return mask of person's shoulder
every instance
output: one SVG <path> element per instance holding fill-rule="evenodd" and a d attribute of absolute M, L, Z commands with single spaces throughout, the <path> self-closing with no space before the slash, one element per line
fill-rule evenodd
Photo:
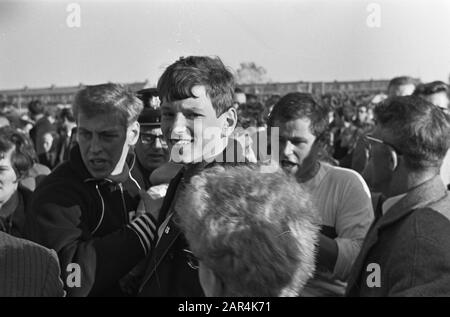
<path fill-rule="evenodd" d="M 0 249 L 7 254 L 10 254 L 12 259 L 12 253 L 22 257 L 48 259 L 46 260 L 50 261 L 55 258 L 54 251 L 46 248 L 34 242 L 24 239 L 13 236 L 3 232 L 0 232 Z"/>
<path fill-rule="evenodd" d="M 39 163 L 35 163 L 30 169 L 29 172 L 30 176 L 47 175 L 48 175 L 52 172 L 51 171 L 48 167 L 44 165 Z"/>
<path fill-rule="evenodd" d="M 370 197 L 371 195 L 368 186 L 362 177 L 359 173 L 351 169 L 329 165 L 330 164 L 322 164 L 325 171 L 324 181 L 330 185 L 339 187 L 343 190 L 347 189 L 351 191 L 362 190 Z"/>
<path fill-rule="evenodd" d="M 79 192 L 84 192 L 88 190 L 88 186 L 83 180 L 70 166 L 69 162 L 64 162 L 53 171 L 49 175 L 45 176 L 36 188 L 33 194 L 33 198 L 45 196 L 52 196 L 59 199 L 65 197 L 57 197 L 58 193 L 63 193 L 63 196 L 67 196 L 75 194 Z"/>
<path fill-rule="evenodd" d="M 429 239 L 445 236 L 448 240 L 449 245 L 450 243 L 450 219 L 445 215 L 431 208 L 425 207 L 413 211 L 406 220 L 407 225 L 404 227 L 410 227 L 412 231 L 413 229 L 416 236 L 423 237 Z"/>
<path fill-rule="evenodd" d="M 335 166 L 325 163 L 321 163 L 324 170 L 325 170 L 326 174 L 327 177 L 337 181 L 340 182 L 344 181 L 353 182 L 364 182 L 364 181 L 361 175 L 357 172 L 351 169 Z"/>

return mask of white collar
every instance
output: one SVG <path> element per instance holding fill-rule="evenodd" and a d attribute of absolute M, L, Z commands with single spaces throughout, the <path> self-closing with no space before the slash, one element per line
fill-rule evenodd
<path fill-rule="evenodd" d="M 406 196 L 407 193 L 406 193 L 391 197 L 385 200 L 382 205 L 382 213 L 383 215 L 394 205 L 405 196 Z"/>

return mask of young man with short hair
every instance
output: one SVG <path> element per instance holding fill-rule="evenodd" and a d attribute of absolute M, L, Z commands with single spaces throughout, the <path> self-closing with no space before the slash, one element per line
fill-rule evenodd
<path fill-rule="evenodd" d="M 381 207 L 381 215 L 371 227 L 352 270 L 347 289 L 347 295 L 352 296 L 450 296 L 450 197 L 439 175 L 439 171 L 444 157 L 450 145 L 450 118 L 437 107 L 419 97 L 409 96 L 389 99 L 375 108 L 376 124 L 375 130 L 366 138 L 369 145 L 370 159 L 364 173 L 372 188 L 382 193 L 386 198 Z"/>
<path fill-rule="evenodd" d="M 173 220 L 174 206 L 178 192 L 191 177 L 199 172 L 216 164 L 234 164 L 246 161 L 238 142 L 230 141 L 230 137 L 235 129 L 237 121 L 237 113 L 233 106 L 234 80 L 232 73 L 227 69 L 219 58 L 199 56 L 189 56 L 178 60 L 167 68 L 158 81 L 158 90 L 160 95 L 162 116 L 161 128 L 169 148 L 171 161 L 185 166 L 170 183 L 160 213 L 157 247 L 147 259 L 145 269 L 137 292 L 139 296 L 202 296 L 203 292 L 199 283 L 198 272 L 189 266 L 187 253 L 188 245 L 178 226 Z"/>
<path fill-rule="evenodd" d="M 77 137 L 78 144 L 71 151 L 69 161 L 62 164 L 45 179 L 36 190 L 30 207 L 27 222 L 30 239 L 57 251 L 64 279 L 72 272 L 67 269 L 69 264 L 74 263 L 80 267 L 80 287 L 66 287 L 69 296 L 101 296 L 112 295 L 117 296 L 122 294 L 119 282 L 153 247 L 156 235 L 156 221 L 152 215 L 146 213 L 135 218 L 135 212 L 140 199 L 141 186 L 131 176 L 126 159 L 132 145 L 136 143 L 139 136 L 139 124 L 137 120 L 142 108 L 142 103 L 129 89 L 117 84 L 105 84 L 93 86 L 88 86 L 77 93 L 74 104 L 74 114 L 78 124 Z"/>
<path fill-rule="evenodd" d="M 346 282 L 353 263 L 359 251 L 367 231 L 373 219 L 373 213 L 370 193 L 364 181 L 360 175 L 352 170 L 332 166 L 320 161 L 318 155 L 323 145 L 323 138 L 328 122 L 328 108 L 318 103 L 312 95 L 305 93 L 291 93 L 286 95 L 275 105 L 268 122 L 270 129 L 279 129 L 279 157 L 281 166 L 287 174 L 294 177 L 306 189 L 310 192 L 316 205 L 322 228 L 319 237 L 319 244 L 317 260 L 317 270 L 315 276 L 305 287 L 301 295 L 306 296 L 344 296 Z"/>

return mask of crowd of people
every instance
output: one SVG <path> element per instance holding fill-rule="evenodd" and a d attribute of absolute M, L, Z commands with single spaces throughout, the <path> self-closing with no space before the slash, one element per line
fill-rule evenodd
<path fill-rule="evenodd" d="M 28 104 L 28 114 L 17 117 L 9 107 L 0 118 L 0 296 L 251 296 L 450 296 L 450 154 L 449 88 L 444 82 L 419 83 L 407 76 L 392 78 L 386 92 L 374 95 L 341 93 L 320 95 L 302 92 L 266 97 L 245 94 L 235 86 L 234 76 L 218 57 L 190 56 L 179 59 L 164 70 L 156 87 L 135 92 L 120 84 L 111 83 L 82 87 L 76 95 L 72 107 L 56 110 L 37 100 Z"/>

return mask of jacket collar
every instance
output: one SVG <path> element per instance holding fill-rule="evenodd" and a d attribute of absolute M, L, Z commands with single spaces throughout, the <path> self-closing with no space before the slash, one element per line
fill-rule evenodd
<path fill-rule="evenodd" d="M 438 175 L 407 192 L 405 196 L 392 206 L 388 212 L 380 219 L 379 228 L 380 229 L 391 224 L 396 222 L 409 214 L 416 209 L 422 208 L 440 200 L 446 196 L 447 191 L 442 181 L 441 177 Z"/>
<path fill-rule="evenodd" d="M 367 235 L 363 244 L 359 255 L 356 260 L 352 269 L 352 273 L 349 279 L 348 284 L 347 292 L 352 292 L 355 287 L 359 288 L 359 278 L 364 268 L 363 267 L 366 261 L 366 258 L 373 246 L 377 243 L 379 234 L 382 229 L 391 225 L 399 221 L 403 218 L 410 214 L 416 209 L 422 208 L 428 206 L 436 206 L 443 201 L 448 203 L 448 195 L 445 187 L 439 174 L 431 179 L 408 191 L 406 195 L 390 208 L 390 210 L 377 221 L 373 223 Z M 436 210 L 442 213 L 442 208 L 436 208 Z"/>

